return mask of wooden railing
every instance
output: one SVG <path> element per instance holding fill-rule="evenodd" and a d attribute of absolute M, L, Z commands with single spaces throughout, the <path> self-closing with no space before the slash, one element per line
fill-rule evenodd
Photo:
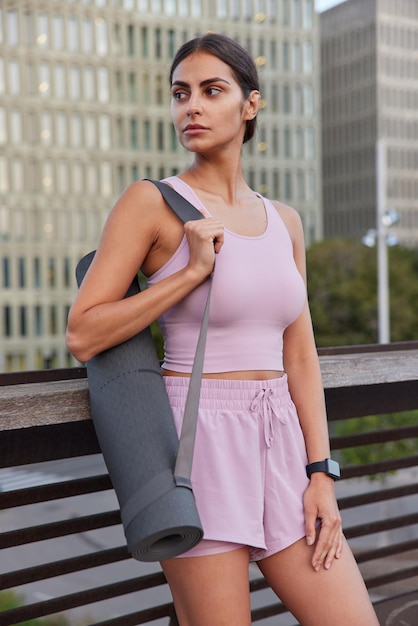
<path fill-rule="evenodd" d="M 86 372 L 84 368 L 0 374 L 0 626 L 15 624 L 56 613 L 65 614 L 68 624 L 91 625 L 177 624 L 167 585 L 158 565 L 140 564 L 129 557 L 124 542 L 116 500 L 102 460 L 89 412 Z M 334 455 L 342 455 L 344 450 L 398 442 L 409 442 L 411 453 L 345 466 L 337 488 L 346 534 L 356 555 L 382 624 L 418 625 L 418 424 L 382 429 L 379 424 L 372 432 L 340 435 L 337 426 L 355 417 L 399 413 L 418 410 L 418 342 L 402 344 L 322 350 L 320 355 Z M 255 566 L 250 566 L 250 584 L 254 622 L 267 625 L 293 624 L 285 608 L 268 589 Z M 8 608 L 4 601 L 6 589 L 22 596 L 14 608 Z"/>

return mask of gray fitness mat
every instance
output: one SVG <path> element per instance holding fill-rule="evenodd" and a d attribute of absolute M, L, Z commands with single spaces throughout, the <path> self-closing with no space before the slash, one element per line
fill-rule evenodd
<path fill-rule="evenodd" d="M 147 328 L 131 339 L 92 358 L 87 364 L 88 383 L 91 413 L 98 439 L 121 510 L 121 516 L 129 551 L 135 559 L 142 561 L 159 561 L 176 556 L 190 549 L 202 539 L 203 533 L 192 490 L 185 486 L 176 486 L 173 473 L 179 442 L 160 367 L 150 330 Z M 92 252 L 81 259 L 76 270 L 77 283 L 80 284 L 94 256 Z M 138 280 L 134 279 L 125 297 L 130 297 L 140 291 Z"/>

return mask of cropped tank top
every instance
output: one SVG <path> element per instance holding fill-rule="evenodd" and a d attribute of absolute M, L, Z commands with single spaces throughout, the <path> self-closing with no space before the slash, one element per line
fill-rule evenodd
<path fill-rule="evenodd" d="M 243 236 L 225 229 L 223 246 L 216 256 L 204 363 L 204 373 L 252 370 L 283 370 L 283 332 L 300 314 L 306 300 L 305 285 L 294 261 L 292 242 L 286 226 L 272 203 L 262 197 L 267 217 L 267 226 L 263 234 L 256 236 Z M 165 354 L 162 367 L 182 373 L 191 373 L 196 346 L 209 286 L 208 279 L 196 288 L 182 300 L 163 314 L 159 321 L 164 340 Z M 147 279 L 148 285 L 152 285 L 185 267 L 190 256 L 185 235 L 177 250 L 164 266 Z M 164 180 L 198 208 L 205 208 L 192 188 L 176 176 Z"/>

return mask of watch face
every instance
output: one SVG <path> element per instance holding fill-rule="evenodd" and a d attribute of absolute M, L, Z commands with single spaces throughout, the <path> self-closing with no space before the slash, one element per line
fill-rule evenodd
<path fill-rule="evenodd" d="M 338 478 L 340 478 L 340 471 L 339 464 L 335 461 L 331 459 L 327 459 L 328 469 L 328 473 L 332 476 Z"/>

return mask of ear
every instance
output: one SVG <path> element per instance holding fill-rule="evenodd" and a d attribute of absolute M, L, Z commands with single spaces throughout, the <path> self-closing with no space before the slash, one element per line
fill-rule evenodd
<path fill-rule="evenodd" d="M 261 97 L 260 92 L 256 90 L 252 90 L 245 102 L 244 109 L 244 119 L 245 121 L 254 119 L 257 115 L 259 108 Z"/>

